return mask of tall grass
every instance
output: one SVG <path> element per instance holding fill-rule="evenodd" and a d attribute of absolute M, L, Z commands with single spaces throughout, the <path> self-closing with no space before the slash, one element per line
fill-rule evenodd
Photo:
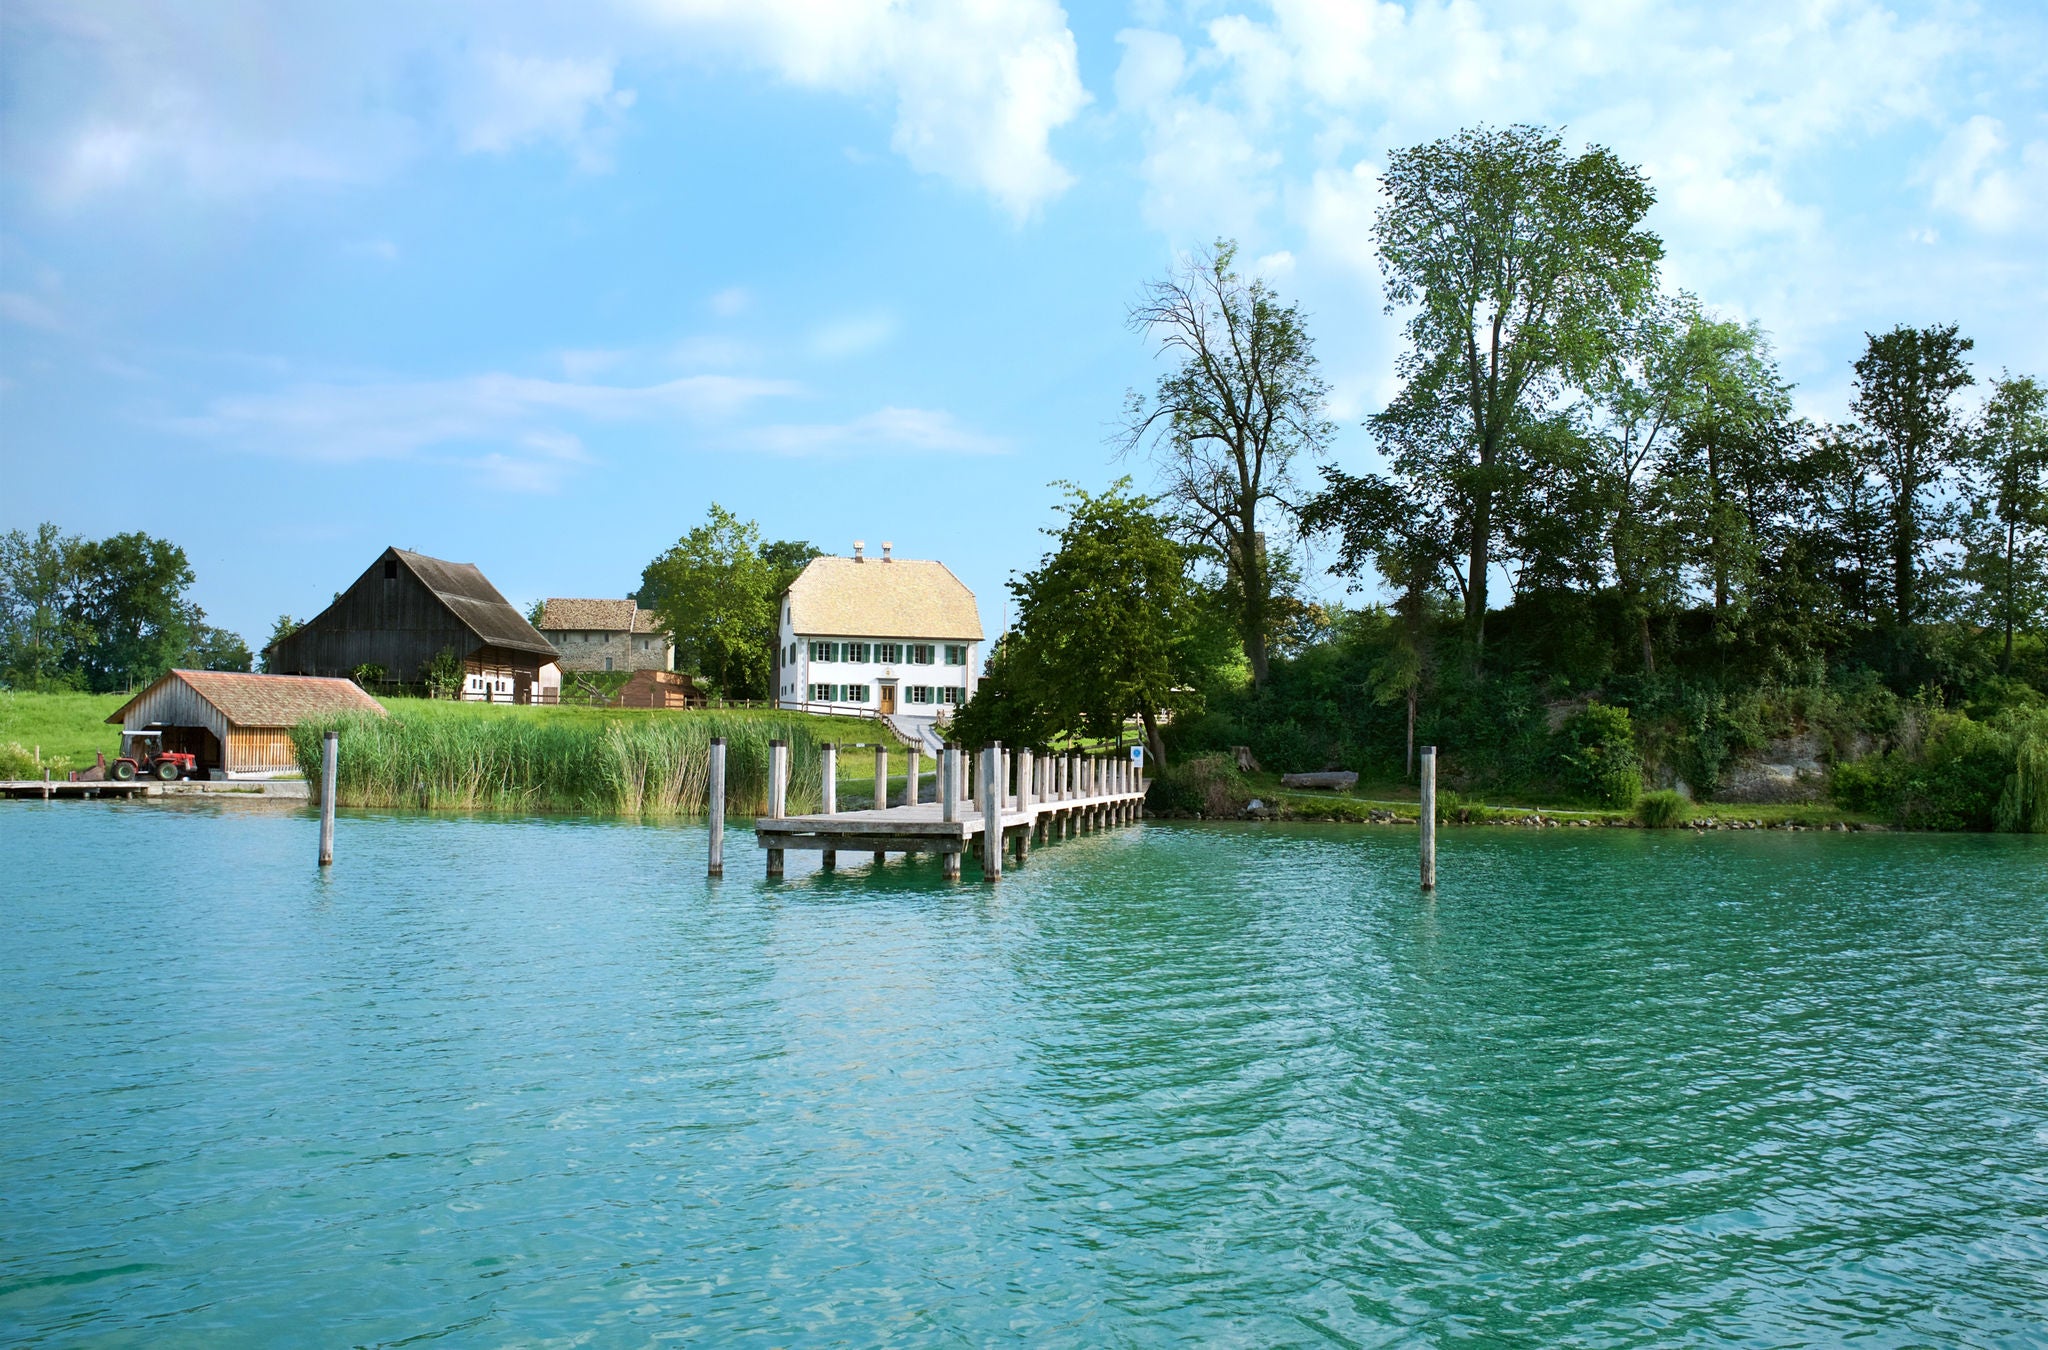
<path fill-rule="evenodd" d="M 292 733 L 297 758 L 317 787 L 323 733 L 330 728 L 340 731 L 336 802 L 343 806 L 585 813 L 659 818 L 700 816 L 707 809 L 710 740 L 719 735 L 727 740 L 727 810 L 739 815 L 759 815 L 767 807 L 769 741 L 784 738 L 791 746 L 790 808 L 815 809 L 821 799 L 820 725 L 805 717 L 710 711 L 605 716 L 516 713 L 491 717 L 451 716 L 426 705 L 384 717 L 358 716 L 301 724 Z"/>

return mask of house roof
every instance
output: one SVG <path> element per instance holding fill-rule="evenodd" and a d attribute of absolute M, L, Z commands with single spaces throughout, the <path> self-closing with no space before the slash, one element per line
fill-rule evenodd
<path fill-rule="evenodd" d="M 538 628 L 545 631 L 585 630 L 647 634 L 659 631 L 659 621 L 654 611 L 638 608 L 634 600 L 549 598 L 545 603 Z"/>
<path fill-rule="evenodd" d="M 560 653 L 511 605 L 474 564 L 450 562 L 395 548 L 389 550 L 444 604 L 453 615 L 488 645 L 512 650 L 536 653 L 553 659 Z"/>
<path fill-rule="evenodd" d="M 105 720 L 111 724 L 123 723 L 129 710 L 167 682 L 178 679 L 219 711 L 231 725 L 248 728 L 291 727 L 306 719 L 345 713 L 385 713 L 381 704 L 349 679 L 210 671 L 172 670 L 142 691 Z"/>
<path fill-rule="evenodd" d="M 790 587 L 789 598 L 793 632 L 808 636 L 982 640 L 983 632 L 973 593 L 941 562 L 912 560 L 866 560 L 829 556 L 812 559 Z"/>

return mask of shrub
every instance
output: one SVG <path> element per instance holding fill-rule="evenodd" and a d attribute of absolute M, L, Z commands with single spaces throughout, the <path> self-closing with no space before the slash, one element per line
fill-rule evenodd
<path fill-rule="evenodd" d="M 1616 807 L 1631 808 L 1641 793 L 1641 764 L 1629 710 L 1594 702 L 1567 718 L 1556 734 L 1555 749 L 1559 780 L 1568 792 Z"/>
<path fill-rule="evenodd" d="M 1637 801 L 1635 814 L 1639 823 L 1648 828 L 1668 828 L 1686 825 L 1691 821 L 1691 808 L 1687 800 L 1675 791 L 1661 790 L 1645 794 Z"/>
<path fill-rule="evenodd" d="M 1161 815 L 1200 815 L 1212 818 L 1239 816 L 1251 797 L 1248 783 L 1227 754 L 1211 753 L 1193 756 L 1158 771 L 1148 783 L 1146 810 Z"/>
<path fill-rule="evenodd" d="M 21 780 L 40 779 L 43 773 L 36 763 L 34 755 L 30 750 L 15 742 L 0 744 L 0 779 Z"/>

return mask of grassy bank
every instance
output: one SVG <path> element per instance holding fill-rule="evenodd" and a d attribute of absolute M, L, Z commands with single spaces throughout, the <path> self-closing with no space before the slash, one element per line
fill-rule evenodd
<path fill-rule="evenodd" d="M 392 698 L 387 716 L 304 723 L 293 732 L 301 764 L 318 765 L 321 736 L 330 725 L 341 731 L 337 800 L 345 806 L 584 813 L 659 818 L 700 816 L 707 807 L 710 740 L 722 736 L 727 740 L 727 808 L 737 814 L 756 814 L 767 806 L 769 742 L 779 737 L 791 743 L 791 809 L 814 808 L 820 797 L 820 745 L 827 740 L 874 739 L 874 723 L 761 710 L 716 710 L 685 713 L 567 707 L 523 708 Z"/>
<path fill-rule="evenodd" d="M 35 754 L 39 747 L 42 766 L 52 769 L 57 776 L 93 764 L 100 750 L 112 755 L 119 747 L 120 730 L 104 720 L 127 700 L 127 694 L 31 693 L 0 691 L 0 777 L 40 777 Z"/>

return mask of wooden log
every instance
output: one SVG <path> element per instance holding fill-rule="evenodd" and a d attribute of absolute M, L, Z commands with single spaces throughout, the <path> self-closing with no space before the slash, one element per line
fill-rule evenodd
<path fill-rule="evenodd" d="M 982 857 L 984 878 L 992 882 L 999 880 L 1002 873 L 1002 772 L 1003 752 L 999 741 L 984 750 L 985 786 L 983 797 L 984 827 L 982 837 Z"/>
<path fill-rule="evenodd" d="M 1283 787 L 1295 788 L 1348 790 L 1355 786 L 1359 774 L 1349 771 L 1330 771 L 1326 772 L 1291 774 L 1283 775 L 1281 781 Z"/>
<path fill-rule="evenodd" d="M 1420 829 L 1420 880 L 1422 890 L 1434 890 L 1436 885 L 1435 831 L 1436 819 L 1436 746 L 1424 746 L 1421 752 L 1419 819 Z"/>
<path fill-rule="evenodd" d="M 711 739 L 708 790 L 708 875 L 712 877 L 723 876 L 723 840 L 725 825 L 726 791 L 726 742 L 723 737 Z"/>
<path fill-rule="evenodd" d="M 338 731 L 328 730 L 323 735 L 320 821 L 318 863 L 321 867 L 331 866 L 334 858 L 335 801 L 337 786 L 338 752 Z"/>

